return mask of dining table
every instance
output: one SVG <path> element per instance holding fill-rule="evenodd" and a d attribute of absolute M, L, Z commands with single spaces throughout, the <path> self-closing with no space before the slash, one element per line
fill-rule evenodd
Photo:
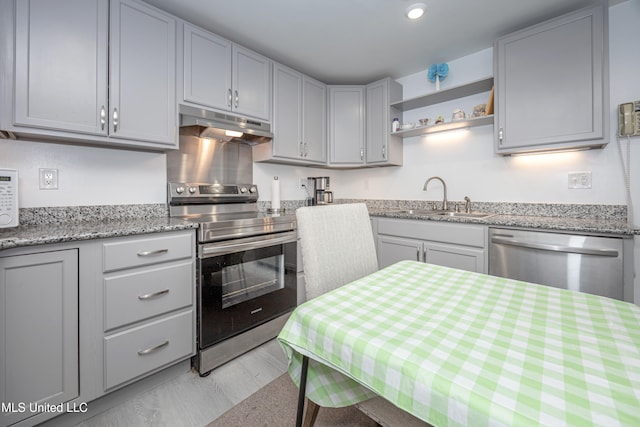
<path fill-rule="evenodd" d="M 322 407 L 345 407 L 378 396 L 434 427 L 455 426 L 640 426 L 640 307 L 630 303 L 599 296 L 414 261 L 401 261 L 303 303 L 294 310 L 277 338 L 289 360 L 288 372 L 304 396 Z"/>

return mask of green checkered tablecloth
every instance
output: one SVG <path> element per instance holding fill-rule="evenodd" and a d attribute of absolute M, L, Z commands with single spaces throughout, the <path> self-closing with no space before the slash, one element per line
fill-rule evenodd
<path fill-rule="evenodd" d="M 278 338 L 290 360 L 289 373 L 299 385 L 302 354 L 310 357 L 306 395 L 321 406 L 341 407 L 378 395 L 434 426 L 640 426 L 640 307 L 607 298 L 411 261 L 403 261 L 302 304 L 294 311 Z"/>

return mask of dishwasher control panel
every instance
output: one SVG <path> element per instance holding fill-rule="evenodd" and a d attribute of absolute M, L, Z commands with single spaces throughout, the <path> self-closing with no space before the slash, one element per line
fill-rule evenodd
<path fill-rule="evenodd" d="M 17 170 L 11 169 L 0 169 L 0 228 L 14 227 L 19 225 L 18 210 L 18 175 Z"/>

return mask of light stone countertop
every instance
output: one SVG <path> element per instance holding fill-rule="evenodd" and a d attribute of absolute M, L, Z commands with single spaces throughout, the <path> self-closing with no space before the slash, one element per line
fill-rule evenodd
<path fill-rule="evenodd" d="M 150 205 L 119 205 L 39 208 L 20 209 L 20 227 L 0 229 L 0 250 L 28 246 L 171 231 L 197 228 L 199 224 L 169 217 L 167 206 L 163 204 Z M 371 216 L 430 221 L 477 224 L 492 226 L 525 228 L 529 229 L 624 236 L 640 235 L 640 228 L 629 228 L 626 219 L 626 207 L 618 205 L 567 205 L 545 204 L 481 203 L 473 204 L 473 209 L 495 214 L 485 218 L 447 217 L 443 216 L 410 214 L 400 210 L 417 209 L 430 209 L 432 202 L 414 201 L 342 199 L 339 203 L 366 202 Z M 290 211 L 304 205 L 304 201 L 284 201 L 283 205 Z M 268 203 L 260 202 L 260 209 L 265 210 L 269 207 Z"/>
<path fill-rule="evenodd" d="M 148 218 L 74 222 L 58 224 L 45 224 L 23 225 L 13 228 L 0 230 L 0 250 L 18 247 L 86 240 L 104 238 L 126 236 L 197 228 L 198 224 L 168 217 L 146 217 Z"/>
<path fill-rule="evenodd" d="M 412 214 L 392 209 L 370 209 L 370 216 L 432 221 L 440 221 L 460 223 L 478 224 L 491 226 L 524 228 L 542 231 L 554 231 L 601 234 L 628 236 L 634 234 L 638 234 L 638 230 L 630 229 L 626 221 L 608 218 L 587 218 L 553 217 L 526 215 L 514 215 L 496 214 L 483 218 L 451 217 L 432 214 Z"/>

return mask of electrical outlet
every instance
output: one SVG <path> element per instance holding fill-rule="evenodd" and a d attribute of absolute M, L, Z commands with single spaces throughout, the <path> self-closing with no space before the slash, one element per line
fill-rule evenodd
<path fill-rule="evenodd" d="M 40 168 L 39 171 L 39 189 L 49 189 L 58 190 L 58 170 L 49 168 Z"/>
<path fill-rule="evenodd" d="M 584 172 L 570 172 L 568 175 L 568 189 L 588 189 L 592 188 L 592 178 L 591 171 L 586 171 Z"/>

